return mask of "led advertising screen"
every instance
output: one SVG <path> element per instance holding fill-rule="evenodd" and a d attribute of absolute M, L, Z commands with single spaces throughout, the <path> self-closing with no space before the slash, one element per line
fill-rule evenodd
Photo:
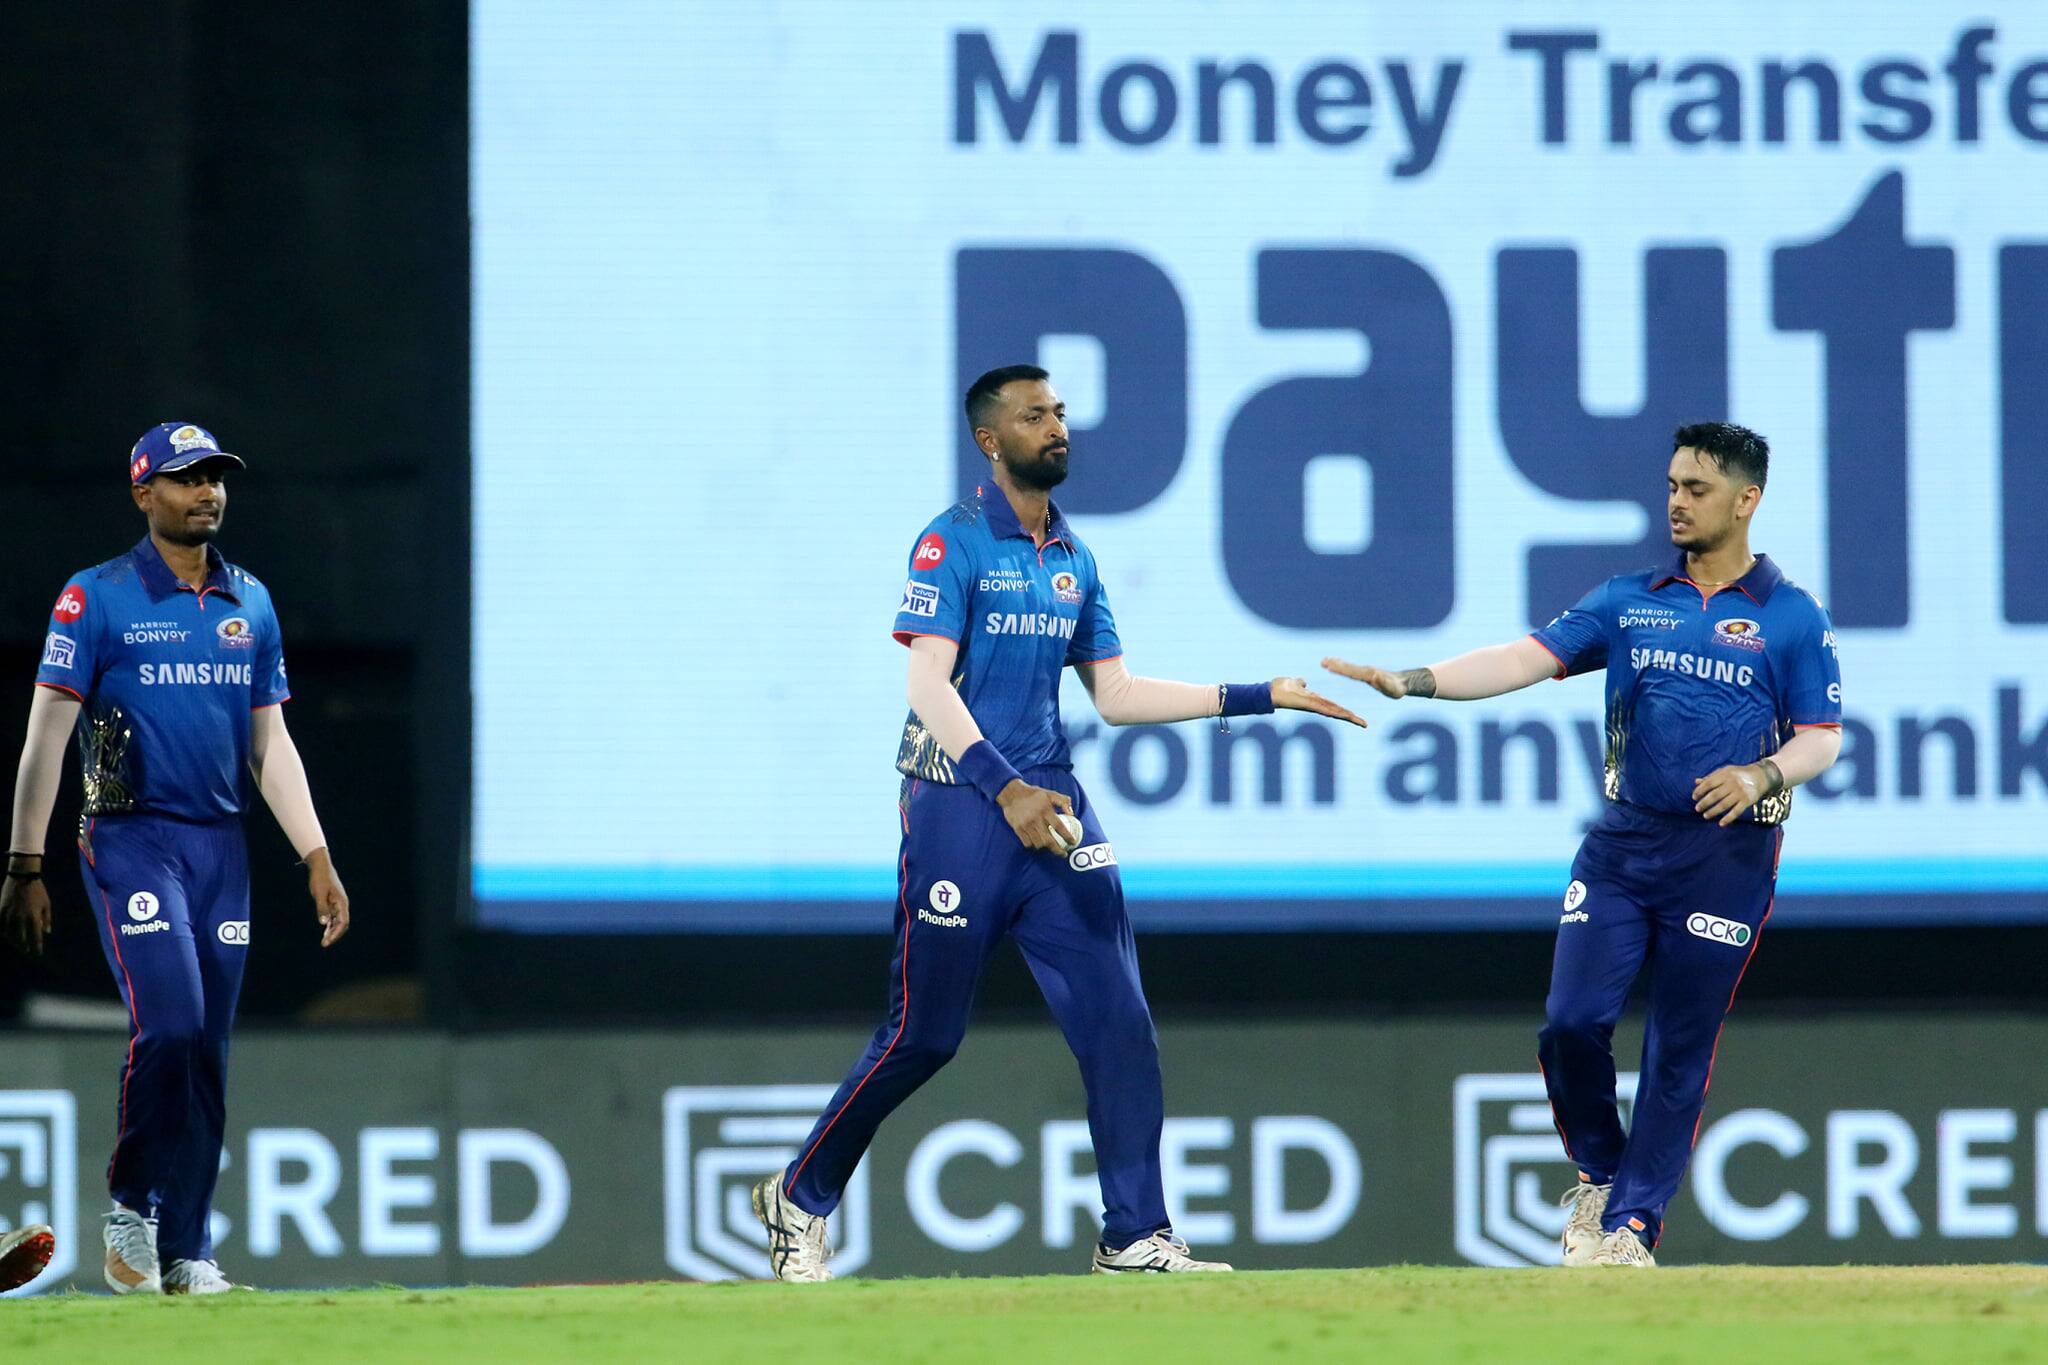
<path fill-rule="evenodd" d="M 1003 362 L 1046 365 L 1075 426 L 1070 477 L 1054 497 L 1096 555 L 1133 673 L 1211 683 L 1304 674 L 1372 721 L 1363 733 L 1300 714 L 1165 726 L 1105 726 L 1070 673 L 1062 715 L 1141 927 L 1480 927 L 1552 923 L 1577 841 L 1601 807 L 1603 702 L 1597 674 L 1475 703 L 1391 702 L 1318 670 L 1324 655 L 1410 668 L 1536 629 L 1605 577 L 1669 560 L 1664 470 L 1678 423 L 1727 417 L 1765 433 L 1775 453 L 1752 542 L 1827 606 L 1836 627 L 1846 720 L 1843 758 L 1792 803 L 1778 922 L 1850 924 L 2048 917 L 2048 272 L 2048 14 L 1990 22 L 1960 4 L 1751 5 L 1489 4 L 1078 6 L 1060 16 L 1004 4 L 476 4 L 472 5 L 474 909 L 480 924 L 532 930 L 872 930 L 894 907 L 906 653 L 888 633 L 921 528 L 984 477 L 959 409 L 969 379 Z"/>

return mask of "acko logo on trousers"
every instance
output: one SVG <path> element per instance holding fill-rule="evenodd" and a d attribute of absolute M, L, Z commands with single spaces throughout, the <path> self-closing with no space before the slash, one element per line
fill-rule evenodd
<path fill-rule="evenodd" d="M 749 1190 L 762 1178 L 779 1174 L 795 1161 L 817 1115 L 836 1094 L 833 1084 L 714 1087 L 674 1087 L 663 1097 L 663 1150 L 665 1250 L 668 1265 L 680 1274 L 702 1281 L 771 1278 L 766 1232 L 752 1212 Z M 832 1217 L 835 1272 L 846 1273 L 865 1265 L 871 1254 L 868 1162 L 857 1166 Z"/>
<path fill-rule="evenodd" d="M 1567 1211 L 1556 1199 L 1576 1178 L 1576 1170 L 1556 1130 L 1542 1075 L 1533 1073 L 1469 1074 L 1458 1077 L 1453 1088 L 1454 1240 L 1458 1253 L 1475 1264 L 1494 1266 L 1556 1265 Z M 1617 1075 L 1617 1097 L 1625 1127 L 1631 1114 L 1639 1075 L 1631 1072 Z"/>
<path fill-rule="evenodd" d="M 1108 842 L 1076 848 L 1068 857 L 1069 866 L 1077 871 L 1087 871 L 1116 866 L 1118 861 L 1111 845 Z"/>
<path fill-rule="evenodd" d="M 221 922 L 217 930 L 217 937 L 221 943 L 232 946 L 247 946 L 250 941 L 250 922 L 246 920 Z"/>
<path fill-rule="evenodd" d="M 1750 927 L 1739 922 L 1702 913 L 1695 913 L 1687 918 L 1686 927 L 1691 934 L 1713 942 L 1738 947 L 1747 946 L 1754 934 Z"/>
<path fill-rule="evenodd" d="M 24 1296 L 59 1286 L 75 1267 L 78 1243 L 75 1100 L 66 1090 L 0 1090 L 0 1234 L 34 1224 L 49 1224 L 55 1235 L 56 1249 L 50 1262 L 37 1278 L 11 1292 L 9 1296 Z"/>

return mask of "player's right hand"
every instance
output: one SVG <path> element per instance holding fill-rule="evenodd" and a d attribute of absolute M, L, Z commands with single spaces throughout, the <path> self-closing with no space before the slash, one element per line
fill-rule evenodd
<path fill-rule="evenodd" d="M 1053 818 L 1056 814 L 1072 812 L 1072 801 L 1064 794 L 1025 783 L 1021 778 L 1010 782 L 998 796 L 998 803 L 1013 832 L 1026 848 L 1057 853 L 1064 856 L 1067 850 L 1058 833 Z"/>
<path fill-rule="evenodd" d="M 1325 669 L 1341 676 L 1365 683 L 1389 698 L 1399 699 L 1409 694 L 1407 684 L 1399 675 L 1370 665 L 1357 664 L 1333 657 L 1325 657 L 1321 662 Z"/>
<path fill-rule="evenodd" d="M 47 888 L 42 880 L 25 881 L 8 878 L 0 888 L 0 942 L 11 943 L 31 958 L 40 956 L 51 925 L 51 907 Z"/>

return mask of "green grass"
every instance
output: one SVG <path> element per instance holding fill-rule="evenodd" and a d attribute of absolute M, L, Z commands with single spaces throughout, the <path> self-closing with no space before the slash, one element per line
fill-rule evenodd
<path fill-rule="evenodd" d="M 1279 1272 L 1165 1279 L 1067 1277 L 839 1282 L 825 1286 L 655 1284 L 591 1287 L 245 1294 L 218 1299 L 119 1300 L 79 1294 L 0 1303 L 0 1361 L 221 1365 L 415 1362 L 796 1361 L 968 1365 L 1015 1361 L 1214 1362 L 1308 1361 L 1651 1362 L 1985 1362 L 2048 1361 L 2048 1268 L 2018 1267 L 1702 1268 L 1570 1272 L 1419 1268 Z"/>

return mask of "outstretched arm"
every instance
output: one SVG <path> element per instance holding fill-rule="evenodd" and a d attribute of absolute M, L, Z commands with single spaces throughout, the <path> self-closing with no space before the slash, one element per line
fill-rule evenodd
<path fill-rule="evenodd" d="M 1481 648 L 1428 667 L 1395 672 L 1333 658 L 1323 659 L 1325 669 L 1365 683 L 1391 698 L 1410 696 L 1455 700 L 1476 700 L 1504 694 L 1562 674 L 1558 658 L 1529 635 L 1507 643 Z"/>
<path fill-rule="evenodd" d="M 19 763 L 13 801 L 9 849 L 4 884 L 0 884 L 0 935 L 31 955 L 39 955 L 52 925 L 50 903 L 43 877 L 45 841 L 60 782 L 62 756 L 81 704 L 73 695 L 41 685 L 35 689 L 25 741 Z"/>
<path fill-rule="evenodd" d="M 1235 685 L 1208 685 L 1132 676 L 1119 657 L 1074 665 L 1102 718 L 1112 725 L 1166 723 L 1231 714 L 1259 714 L 1278 709 L 1304 710 L 1365 727 L 1365 721 L 1346 709 L 1308 689 L 1303 679 L 1282 677 L 1265 684 Z"/>
<path fill-rule="evenodd" d="M 301 861 L 309 867 L 309 888 L 322 929 L 321 947 L 329 947 L 347 932 L 350 920 L 349 899 L 333 868 L 325 836 L 312 801 L 304 764 L 285 724 L 281 704 L 262 707 L 251 714 L 250 766 L 260 791 Z"/>

